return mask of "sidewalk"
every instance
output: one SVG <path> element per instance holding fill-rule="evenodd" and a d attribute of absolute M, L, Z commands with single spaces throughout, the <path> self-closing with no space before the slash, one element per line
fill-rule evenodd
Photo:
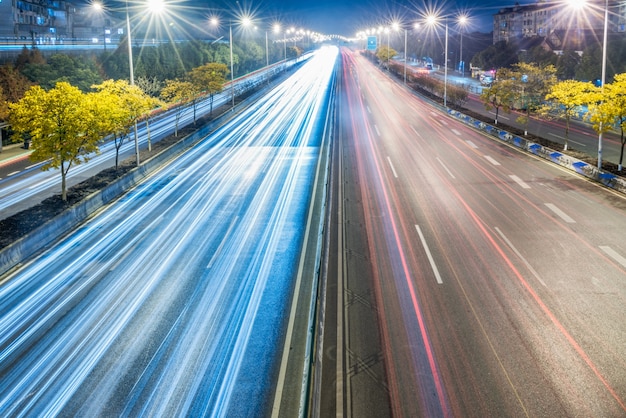
<path fill-rule="evenodd" d="M 28 157 L 32 151 L 23 148 L 23 143 L 14 144 L 8 145 L 2 147 L 2 152 L 0 152 L 0 166 L 11 164 L 11 163 Z"/>

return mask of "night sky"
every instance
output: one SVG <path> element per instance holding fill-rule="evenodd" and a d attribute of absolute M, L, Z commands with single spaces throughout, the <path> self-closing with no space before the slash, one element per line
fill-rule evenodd
<path fill-rule="evenodd" d="M 464 11 L 471 19 L 471 25 L 466 28 L 470 31 L 491 32 L 492 28 L 492 15 L 497 12 L 500 8 L 512 6 L 516 1 L 486 0 L 475 2 L 465 0 L 429 2 L 404 0 L 399 1 L 389 0 L 376 1 L 368 0 L 264 0 L 252 2 L 246 1 L 237 2 L 231 1 L 222 3 L 236 8 L 238 4 L 240 9 L 253 11 L 255 15 L 262 16 L 267 19 L 288 22 L 327 34 L 338 34 L 351 37 L 358 31 L 367 28 L 384 24 L 393 20 L 397 20 L 411 23 L 419 18 L 418 13 L 426 14 L 426 10 L 435 10 L 452 17 Z M 534 1 L 517 0 L 523 5 Z M 203 1 L 208 6 L 217 3 Z M 192 2 L 199 7 L 201 2 Z"/>
<path fill-rule="evenodd" d="M 487 33 L 492 32 L 492 15 L 501 8 L 513 6 L 516 0 L 484 0 L 479 2 L 468 0 L 428 1 L 392 0 L 241 0 L 164 0 L 168 5 L 168 9 L 173 11 L 180 19 L 189 23 L 205 24 L 211 14 L 218 14 L 224 20 L 234 15 L 251 14 L 260 26 L 271 27 L 274 22 L 280 22 L 283 27 L 293 26 L 327 34 L 334 34 L 352 37 L 359 31 L 382 25 L 388 25 L 393 21 L 403 22 L 410 25 L 430 11 L 438 12 L 442 16 L 447 14 L 452 19 L 462 13 L 469 15 L 470 22 L 466 28 L 467 32 L 477 31 Z M 76 0 L 86 2 L 99 1 L 123 6 L 124 1 L 102 0 Z M 128 0 L 129 5 L 140 5 L 150 0 Z M 518 0 L 520 4 L 534 3 L 534 0 Z"/>

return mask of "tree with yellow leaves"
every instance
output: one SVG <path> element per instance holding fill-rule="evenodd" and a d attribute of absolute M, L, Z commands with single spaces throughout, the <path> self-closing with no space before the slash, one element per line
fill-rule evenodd
<path fill-rule="evenodd" d="M 565 119 L 565 137 L 564 150 L 568 150 L 568 145 L 570 125 L 571 118 L 581 111 L 581 106 L 586 105 L 593 101 L 592 94 L 596 92 L 596 87 L 592 83 L 573 80 L 566 80 L 557 83 L 552 86 L 550 91 L 545 98 L 548 101 L 542 111 L 547 116 Z"/>
<path fill-rule="evenodd" d="M 625 134 L 626 124 L 626 73 L 615 75 L 613 83 L 605 84 L 602 93 L 597 93 L 589 109 L 589 118 L 593 125 L 594 130 L 599 134 L 611 130 L 616 126 L 620 126 L 621 136 L 621 146 L 618 170 L 622 170 L 624 151 L 624 146 L 626 142 Z"/>
<path fill-rule="evenodd" d="M 41 169 L 48 170 L 55 167 L 60 169 L 62 178 L 61 187 L 63 200 L 67 201 L 66 182 L 66 175 L 73 166 L 88 161 L 89 157 L 98 151 L 99 134 L 96 129 L 91 128 L 97 124 L 97 119 L 102 116 L 93 107 L 93 102 L 86 99 L 86 95 L 77 88 L 66 82 L 58 82 L 52 90 L 46 91 L 38 86 L 33 86 L 27 91 L 22 99 L 9 105 L 10 111 L 9 120 L 15 135 L 21 138 L 30 138 L 33 150 L 30 159 L 36 162 L 46 161 Z"/>
<path fill-rule="evenodd" d="M 95 108 L 101 109 L 100 114 L 104 111 L 104 116 L 98 121 L 102 127 L 102 131 L 107 135 L 112 134 L 114 138 L 114 143 L 116 151 L 115 164 L 117 170 L 119 163 L 119 152 L 125 139 L 129 137 L 132 128 L 136 122 L 156 106 L 156 100 L 146 95 L 137 85 L 131 85 L 125 80 L 107 80 L 101 84 L 92 86 L 96 91 L 93 96 Z"/>
<path fill-rule="evenodd" d="M 210 103 L 210 113 L 212 116 L 214 94 L 221 92 L 226 82 L 229 71 L 226 65 L 221 63 L 210 63 L 197 67 L 191 70 L 188 75 L 189 79 L 197 88 L 201 92 L 209 95 Z"/>
<path fill-rule="evenodd" d="M 198 89 L 189 81 L 185 81 L 176 79 L 178 80 L 167 80 L 165 85 L 161 92 L 160 96 L 168 105 L 168 107 L 175 109 L 175 136 L 178 136 L 178 130 L 180 117 L 181 117 L 187 103 L 193 100 L 194 102 L 194 124 L 195 122 L 195 98 L 198 94 Z"/>

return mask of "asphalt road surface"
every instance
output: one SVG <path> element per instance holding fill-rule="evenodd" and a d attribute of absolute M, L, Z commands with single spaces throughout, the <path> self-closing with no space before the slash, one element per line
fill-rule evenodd
<path fill-rule="evenodd" d="M 339 100 L 340 133 L 333 156 L 333 199 L 331 227 L 338 230 L 330 239 L 323 362 L 322 397 L 318 407 L 322 416 L 380 417 L 385 416 L 520 416 L 535 417 L 578 416 L 617 417 L 626 415 L 626 248 L 626 199 L 554 165 L 499 144 L 421 101 L 358 54 L 344 48 Z"/>

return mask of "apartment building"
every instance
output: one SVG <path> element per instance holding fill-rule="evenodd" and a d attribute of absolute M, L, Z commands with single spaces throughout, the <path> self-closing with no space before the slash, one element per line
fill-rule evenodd
<path fill-rule="evenodd" d="M 605 2 L 601 0 L 596 0 L 582 9 L 577 10 L 574 8 L 565 6 L 563 2 L 547 1 L 539 1 L 533 4 L 521 5 L 517 3 L 513 6 L 500 9 L 493 17 L 493 43 L 526 37 L 545 37 L 554 31 L 562 30 L 597 31 L 603 29 L 604 23 L 604 8 Z M 609 16 L 608 23 L 610 32 L 626 32 L 626 5 L 623 1 L 609 0 Z"/>
<path fill-rule="evenodd" d="M 0 0 L 0 43 L 24 43 L 42 45 L 72 42 L 85 43 L 101 43 L 106 39 L 109 43 L 113 37 L 117 42 L 124 32 L 124 22 L 85 4 L 77 6 L 73 3 L 62 0 Z"/>

